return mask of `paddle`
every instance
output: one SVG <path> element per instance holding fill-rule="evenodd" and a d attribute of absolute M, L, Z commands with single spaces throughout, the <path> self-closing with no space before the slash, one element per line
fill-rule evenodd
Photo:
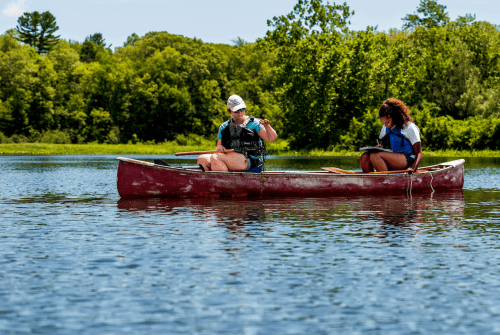
<path fill-rule="evenodd" d="M 218 153 L 218 151 L 214 150 L 210 150 L 212 151 L 201 151 L 187 152 L 183 152 L 175 153 L 175 156 L 191 155 L 195 155 L 206 154 Z M 224 153 L 227 153 L 234 152 L 234 149 L 228 149 L 224 150 Z"/>
<path fill-rule="evenodd" d="M 335 173 L 344 174 L 355 174 L 358 172 L 352 171 L 348 171 L 333 167 L 321 167 L 322 170 L 326 170 L 326 171 Z"/>

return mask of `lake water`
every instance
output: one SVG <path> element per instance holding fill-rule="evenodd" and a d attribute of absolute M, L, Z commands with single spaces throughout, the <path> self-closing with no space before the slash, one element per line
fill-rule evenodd
<path fill-rule="evenodd" d="M 500 159 L 466 159 L 464 191 L 450 193 L 437 192 L 426 194 L 316 198 L 180 199 L 120 200 L 116 188 L 117 156 L 2 156 L 0 178 L 0 334 L 421 334 L 500 334 Z M 272 157 L 267 161 L 270 169 L 315 170 L 322 166 L 334 166 L 346 169 L 358 169 L 357 158 L 294 158 Z M 193 165 L 196 160 L 167 156 L 128 156 L 137 159 L 162 158 L 172 164 Z M 452 159 L 424 159 L 422 166 Z"/>

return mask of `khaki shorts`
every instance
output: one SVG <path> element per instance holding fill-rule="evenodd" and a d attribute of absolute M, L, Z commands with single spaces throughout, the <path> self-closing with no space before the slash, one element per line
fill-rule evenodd
<path fill-rule="evenodd" d="M 252 166 L 251 161 L 249 157 L 246 157 L 246 165 L 245 170 L 247 170 L 251 168 Z"/>

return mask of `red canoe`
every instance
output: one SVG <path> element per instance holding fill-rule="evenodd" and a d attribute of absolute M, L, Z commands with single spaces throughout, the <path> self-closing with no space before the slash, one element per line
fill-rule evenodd
<path fill-rule="evenodd" d="M 381 194 L 388 193 L 392 194 L 440 190 L 451 190 L 462 189 L 464 181 L 464 159 L 448 162 L 419 169 L 417 173 L 356 173 L 333 168 L 326 168 L 322 171 L 267 171 L 259 174 L 255 173 L 231 172 L 203 172 L 198 169 L 157 165 L 153 163 L 126 158 L 118 157 L 119 163 L 117 177 L 117 184 L 118 192 L 122 198 L 145 197 L 221 197 L 254 196 L 266 197 L 271 196 L 335 196 L 349 194 Z"/>

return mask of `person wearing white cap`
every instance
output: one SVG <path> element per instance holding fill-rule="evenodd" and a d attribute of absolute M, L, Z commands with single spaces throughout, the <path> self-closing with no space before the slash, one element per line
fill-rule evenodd
<path fill-rule="evenodd" d="M 270 125 L 268 119 L 260 119 L 246 115 L 246 105 L 241 97 L 237 95 L 231 95 L 227 102 L 228 111 L 232 117 L 221 125 L 218 133 L 216 150 L 219 153 L 211 154 L 206 154 L 199 156 L 197 163 L 203 171 L 246 171 L 250 169 L 254 169 L 263 163 L 262 158 L 265 154 L 265 146 L 263 141 L 272 142 L 276 141 L 277 137 L 277 133 Z M 229 149 L 235 149 L 235 152 L 224 152 Z"/>

